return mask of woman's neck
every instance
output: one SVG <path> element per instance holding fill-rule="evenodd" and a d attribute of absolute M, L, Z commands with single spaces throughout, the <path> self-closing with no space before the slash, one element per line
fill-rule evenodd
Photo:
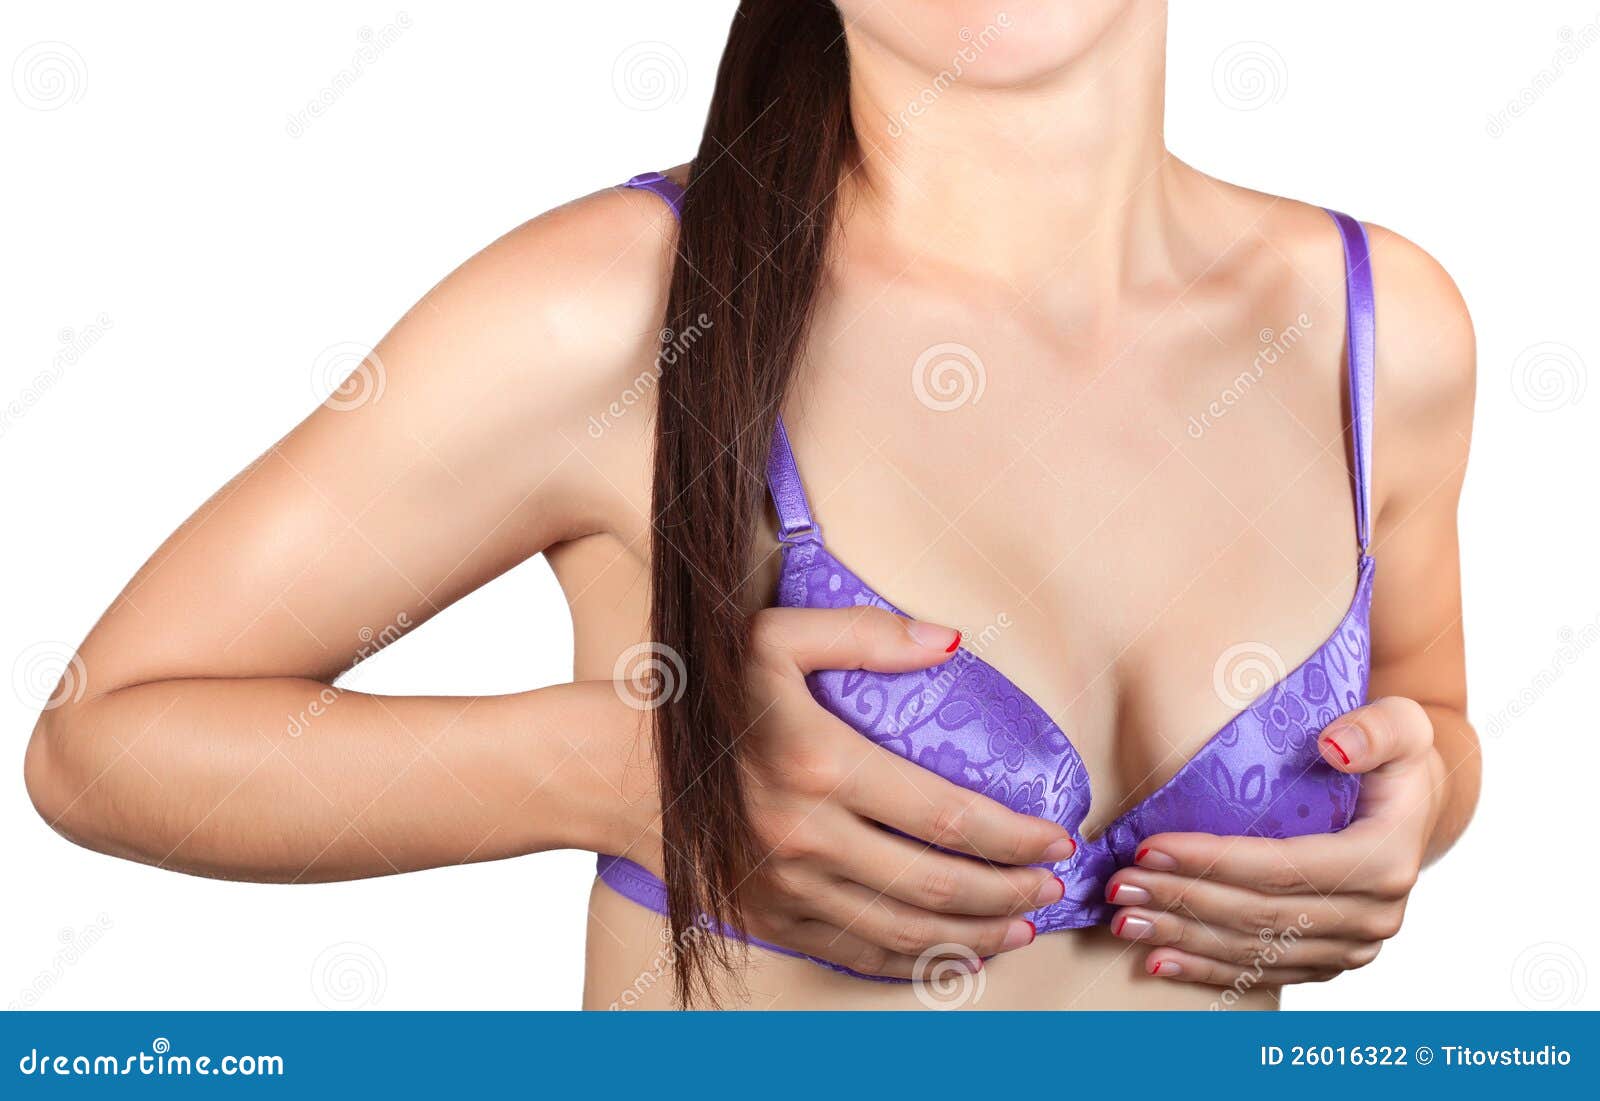
<path fill-rule="evenodd" d="M 1075 280 L 1112 290 L 1129 276 L 1130 265 L 1161 252 L 1169 188 L 1183 166 L 1168 155 L 1164 141 L 1165 11 L 1134 6 L 1068 65 L 1025 84 L 998 87 L 962 73 L 982 73 L 981 62 L 954 58 L 944 74 L 922 72 L 869 39 L 851 38 L 851 106 L 860 158 L 841 188 L 846 216 L 855 226 L 863 223 L 912 254 L 1014 283 L 1025 292 L 1044 276 L 1070 267 Z M 990 27 L 956 46 L 969 59 L 1003 34 L 1027 34 L 1026 26 Z"/>

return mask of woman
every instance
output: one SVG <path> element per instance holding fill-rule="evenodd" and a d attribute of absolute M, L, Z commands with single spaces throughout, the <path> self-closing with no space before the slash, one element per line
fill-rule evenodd
<path fill-rule="evenodd" d="M 1472 332 L 1458 294 L 1434 261 L 1391 232 L 1214 180 L 1170 156 L 1162 143 L 1164 8 L 1151 0 L 1007 4 L 746 0 L 733 23 L 703 143 L 692 165 L 581 199 L 518 228 L 455 271 L 402 319 L 362 366 L 376 400 L 331 400 L 213 498 L 157 552 L 81 647 L 93 692 L 44 713 L 27 755 L 27 782 L 42 815 L 80 844 L 189 873 L 290 882 L 352 878 L 573 846 L 605 854 L 592 900 L 585 1004 L 918 1007 L 956 973 L 983 1008 L 1272 1006 L 1280 988 L 1365 965 L 1396 930 L 1418 870 L 1459 836 L 1477 798 L 1478 758 L 1465 707 L 1455 521 L 1472 408 Z M 574 683 L 492 699 L 381 697 L 332 688 L 342 670 L 471 590 L 542 551 L 568 594 L 577 640 Z"/>

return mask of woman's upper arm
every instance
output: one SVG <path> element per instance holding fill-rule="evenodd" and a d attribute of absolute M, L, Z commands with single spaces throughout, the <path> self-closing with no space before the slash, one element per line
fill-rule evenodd
<path fill-rule="evenodd" d="M 1443 268 L 1420 248 L 1396 234 L 1374 226 L 1371 236 L 1377 315 L 1374 457 L 1376 519 L 1372 552 L 1377 561 L 1373 619 L 1373 695 L 1399 695 L 1465 712 L 1466 695 L 1457 510 L 1466 470 L 1474 403 L 1475 351 L 1471 321 L 1461 295 Z"/>
<path fill-rule="evenodd" d="M 401 319 L 343 389 L 231 481 L 174 533 L 132 580 L 80 650 L 93 694 L 148 681 L 194 677 L 302 676 L 330 680 L 373 647 L 374 632 L 389 640 L 529 556 L 557 542 L 598 531 L 645 525 L 649 414 L 626 418 L 597 435 L 588 426 L 634 377 L 653 364 L 671 224 L 637 195 L 612 191 L 591 196 L 536 219 L 489 246 L 440 283 Z"/>

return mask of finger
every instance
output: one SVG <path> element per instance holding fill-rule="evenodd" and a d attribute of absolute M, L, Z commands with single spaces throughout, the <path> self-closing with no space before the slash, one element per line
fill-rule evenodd
<path fill-rule="evenodd" d="M 1263 929 L 1259 935 L 1247 935 L 1229 928 L 1217 927 L 1169 912 L 1130 906 L 1115 913 L 1109 926 L 1114 936 L 1124 940 L 1169 947 L 1255 971 L 1268 967 L 1336 968 L 1342 970 L 1368 962 L 1376 953 L 1366 956 L 1364 943 L 1304 934 L 1294 928 L 1281 933 Z"/>
<path fill-rule="evenodd" d="M 1056 903 L 1066 894 L 1063 880 L 1044 869 L 1000 867 L 940 851 L 924 843 L 893 835 L 871 823 L 861 822 L 861 829 L 843 849 L 832 869 L 841 877 L 915 907 L 939 913 L 978 916 L 1019 915 Z"/>
<path fill-rule="evenodd" d="M 1384 940 L 1398 933 L 1405 906 L 1356 895 L 1323 896 L 1265 894 L 1231 884 L 1133 868 L 1119 870 L 1107 883 L 1106 900 L 1117 905 L 1176 912 L 1200 922 L 1257 937 L 1289 933 L 1361 940 Z"/>
<path fill-rule="evenodd" d="M 1041 818 L 1020 814 L 987 797 L 968 790 L 923 767 L 862 738 L 860 767 L 852 769 L 850 781 L 840 793 L 845 805 L 865 817 L 941 848 L 966 853 L 1003 866 L 1059 862 L 1072 858 L 1078 844 L 1061 825 Z"/>
<path fill-rule="evenodd" d="M 1385 764 L 1420 759 L 1433 747 L 1433 726 L 1425 710 L 1413 700 L 1397 697 L 1384 697 L 1352 711 L 1331 723 L 1319 737 L 1318 747 L 1325 761 L 1339 771 L 1356 774 L 1369 772 Z"/>
<path fill-rule="evenodd" d="M 1267 894 L 1290 895 L 1298 894 L 1369 893 L 1379 897 L 1404 896 L 1415 879 L 1415 868 L 1388 828 L 1376 829 L 1359 821 L 1339 834 L 1321 834 L 1279 839 L 1188 833 L 1158 834 L 1145 839 L 1136 852 L 1135 862 L 1139 867 L 1201 879 L 1226 882 Z"/>
<path fill-rule="evenodd" d="M 1034 923 L 1022 918 L 985 918 L 945 915 L 913 907 L 858 885 L 840 882 L 830 890 L 818 892 L 813 901 L 815 917 L 893 953 L 916 957 L 929 952 L 946 954 L 953 945 L 984 958 L 1030 945 L 1037 935 Z"/>
<path fill-rule="evenodd" d="M 1256 988 L 1271 988 L 1298 983 L 1327 981 L 1341 973 L 1338 968 L 1270 967 L 1259 972 L 1243 970 L 1236 965 L 1177 949 L 1164 947 L 1151 952 L 1144 962 L 1143 968 L 1146 974 L 1167 980 L 1221 987 L 1242 995 Z"/>
<path fill-rule="evenodd" d="M 880 608 L 864 607 L 843 609 L 766 608 L 755 614 L 750 624 L 753 653 L 760 660 L 784 661 L 803 674 L 823 669 L 867 670 L 883 673 L 897 673 L 923 669 L 947 661 L 959 646 L 960 632 L 949 627 L 912 620 Z"/>

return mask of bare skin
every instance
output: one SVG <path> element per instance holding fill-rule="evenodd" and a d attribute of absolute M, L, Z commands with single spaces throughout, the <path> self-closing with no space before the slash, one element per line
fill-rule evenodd
<path fill-rule="evenodd" d="M 1319 209 L 1218 182 L 1171 156 L 1161 142 L 1162 12 L 1149 3 L 1082 5 L 1079 25 L 996 41 L 977 71 L 902 135 L 884 121 L 917 95 L 959 25 L 983 26 L 983 13 L 894 4 L 906 29 L 845 3 L 863 163 L 843 181 L 840 243 L 786 419 L 818 518 L 836 554 L 935 632 L 957 627 L 1069 732 L 1094 781 L 1089 836 L 1166 779 L 1240 706 L 1215 690 L 1219 657 L 1244 641 L 1292 667 L 1324 640 L 1351 601 L 1357 556 L 1345 433 L 1343 260 L 1332 225 Z M 645 640 L 652 371 L 675 224 L 653 195 L 607 190 L 522 225 L 439 284 L 375 349 L 384 395 L 355 409 L 321 408 L 214 498 L 157 552 L 80 648 L 93 693 L 45 712 L 28 751 L 28 787 L 45 818 L 72 839 L 108 853 L 196 874 L 290 882 L 353 878 L 576 846 L 660 865 L 645 717 L 612 686 L 618 655 Z M 926 944 L 954 940 L 989 956 L 980 1008 L 1174 1008 L 1208 1006 L 1247 966 L 1256 929 L 1311 919 L 1311 931 L 1249 984 L 1236 1005 L 1271 1007 L 1282 984 L 1321 979 L 1368 961 L 1398 926 L 1417 871 L 1461 833 L 1477 797 L 1477 743 L 1466 718 L 1455 516 L 1470 431 L 1474 349 L 1465 306 L 1438 264 L 1397 234 L 1370 226 L 1378 303 L 1372 704 L 1353 715 L 1329 763 L 1368 775 L 1357 825 L 1337 836 L 1278 842 L 1185 835 L 1146 839 L 1159 860 L 1117 873 L 1123 937 L 1101 928 L 1014 944 L 1018 918 L 1052 889 L 1036 863 L 1065 836 L 1058 826 L 1012 814 L 868 745 L 811 702 L 800 678 L 808 667 L 912 668 L 945 660 L 941 641 L 869 615 L 809 611 L 757 617 L 752 691 L 765 717 L 748 739 L 756 824 L 773 857 L 749 904 L 756 935 L 869 970 L 903 974 Z M 485 699 L 380 697 L 328 688 L 364 652 L 536 553 L 547 554 L 573 609 L 574 684 Z M 597 884 L 592 897 L 585 1005 L 667 1006 L 660 920 Z M 865 983 L 757 950 L 726 996 L 754 1007 L 918 1007 L 913 986 Z M 925 348 L 963 344 L 985 365 L 982 398 L 942 412 L 917 399 L 911 371 Z M 1294 327 L 1294 346 L 1221 415 L 1190 427 L 1257 359 L 1264 337 Z M 871 819 L 984 859 L 882 846 Z"/>

